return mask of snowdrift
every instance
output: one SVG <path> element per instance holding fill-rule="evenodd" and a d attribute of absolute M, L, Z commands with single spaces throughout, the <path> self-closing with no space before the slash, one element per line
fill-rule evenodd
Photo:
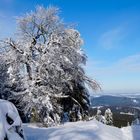
<path fill-rule="evenodd" d="M 70 123 L 70 122 L 60 126 L 48 128 L 39 128 L 30 124 L 25 124 L 24 126 L 26 135 L 28 140 L 140 140 L 140 133 L 139 135 L 140 130 L 140 126 L 134 127 L 136 126 L 130 127 L 128 127 L 120 129 L 115 127 L 108 126 L 96 121 L 97 120 L 91 120 L 93 121 L 84 122 L 80 122 Z"/>
<path fill-rule="evenodd" d="M 19 115 L 17 110 L 15 106 L 11 103 L 7 101 L 3 100 L 0 99 L 0 140 L 8 139 L 9 140 L 24 140 L 25 138 L 24 133 L 22 127 L 22 122 Z"/>

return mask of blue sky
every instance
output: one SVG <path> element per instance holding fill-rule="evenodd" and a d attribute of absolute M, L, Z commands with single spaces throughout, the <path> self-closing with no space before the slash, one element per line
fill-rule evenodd
<path fill-rule="evenodd" d="M 88 56 L 88 60 L 86 68 L 87 74 L 98 81 L 101 85 L 103 92 L 140 92 L 140 0 L 0 0 L 0 38 L 4 38 L 8 36 L 13 36 L 16 29 L 16 24 L 15 20 L 17 16 L 21 16 L 25 13 L 35 9 L 36 5 L 43 5 L 45 8 L 49 5 L 59 6 L 60 10 L 60 15 L 66 23 L 74 23 L 76 27 L 80 32 L 84 42 L 83 48 Z"/>

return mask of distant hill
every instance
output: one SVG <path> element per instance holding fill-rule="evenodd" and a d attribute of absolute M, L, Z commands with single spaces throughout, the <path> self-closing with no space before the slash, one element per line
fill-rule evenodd
<path fill-rule="evenodd" d="M 135 107 L 140 107 L 140 97 L 137 95 L 136 97 L 132 96 L 134 97 L 130 96 L 127 97 L 123 96 L 116 96 L 106 95 L 102 95 L 104 96 L 95 97 L 91 97 L 91 106 L 119 106 L 124 107 L 128 106 L 127 107 L 131 106 L 132 108 L 132 106 Z"/>

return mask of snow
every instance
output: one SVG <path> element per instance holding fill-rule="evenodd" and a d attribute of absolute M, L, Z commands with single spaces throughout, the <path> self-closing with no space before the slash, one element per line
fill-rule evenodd
<path fill-rule="evenodd" d="M 27 138 L 27 139 L 32 140 L 94 140 L 92 139 L 97 140 L 140 140 L 140 133 L 139 135 L 140 130 L 140 126 L 136 125 L 138 126 L 127 127 L 121 128 L 121 129 L 103 124 L 95 120 L 91 120 L 93 121 L 81 122 L 83 121 L 75 122 L 70 122 L 66 123 L 63 125 L 47 128 L 40 128 L 34 125 L 28 124 L 24 124 L 25 131 Z"/>
<path fill-rule="evenodd" d="M 39 127 L 35 124 L 24 124 L 24 129 L 26 136 L 28 140 L 94 140 L 140 140 L 140 125 L 136 125 L 120 128 L 122 129 L 111 126 L 109 126 L 95 120 L 91 120 L 92 121 L 90 121 L 68 122 L 63 125 L 52 127 L 47 128 L 43 127 Z M 21 121 L 17 111 L 14 105 L 8 101 L 0 100 L 0 140 L 1 140 L 5 139 L 4 138 L 6 134 L 9 140 L 24 140 L 20 136 L 15 130 L 14 128 L 15 126 L 19 126 L 21 131 L 22 128 Z M 14 123 L 10 125 L 10 124 L 7 123 L 6 119 L 6 115 L 8 112 L 8 116 L 14 120 Z"/>
<path fill-rule="evenodd" d="M 120 114 L 127 115 L 131 115 L 133 116 L 136 115 L 130 112 L 125 113 L 127 112 L 120 112 Z"/>
<path fill-rule="evenodd" d="M 133 99 L 134 104 L 135 103 L 140 103 L 135 99 Z"/>
<path fill-rule="evenodd" d="M 17 132 L 12 131 L 10 134 L 9 132 L 7 136 L 9 140 L 22 140 L 24 139 L 20 137 L 19 134 L 15 133 Z"/>
<path fill-rule="evenodd" d="M 140 125 L 135 125 L 133 126 L 132 126 L 121 128 L 122 131 L 126 140 L 140 140 Z"/>
<path fill-rule="evenodd" d="M 22 134 L 23 134 L 22 127 L 22 123 L 17 110 L 15 106 L 11 103 L 7 101 L 3 100 L 0 99 L 0 140 L 4 140 L 4 139 L 7 135 L 8 139 L 9 140 L 22 140 L 24 139 L 20 137 L 19 133 Z M 13 122 L 11 123 L 12 124 L 8 123 L 8 116 L 11 120 L 12 119 Z M 17 132 L 18 130 L 18 134 Z"/>

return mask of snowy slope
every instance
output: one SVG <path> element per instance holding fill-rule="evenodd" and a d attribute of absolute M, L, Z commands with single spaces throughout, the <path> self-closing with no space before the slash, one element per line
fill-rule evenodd
<path fill-rule="evenodd" d="M 134 127 L 128 127 L 120 129 L 115 127 L 108 126 L 94 120 L 92 121 L 85 122 L 67 123 L 65 124 L 60 126 L 48 128 L 39 128 L 26 124 L 24 126 L 26 135 L 28 139 L 29 140 L 140 140 L 140 126 Z M 133 136 L 134 138 L 134 139 L 132 138 Z M 135 131 L 132 131 L 133 130 Z"/>
<path fill-rule="evenodd" d="M 136 126 L 131 126 L 122 128 L 122 133 L 123 131 L 124 136 L 126 139 L 127 140 L 140 140 L 140 125 L 134 125 Z"/>

